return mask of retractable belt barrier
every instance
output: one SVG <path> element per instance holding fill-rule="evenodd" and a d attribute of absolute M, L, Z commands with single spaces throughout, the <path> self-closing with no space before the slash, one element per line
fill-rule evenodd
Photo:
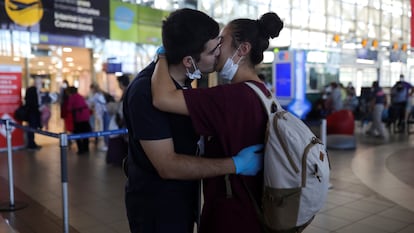
<path fill-rule="evenodd" d="M 7 210 L 11 211 L 25 208 L 27 205 L 23 203 L 15 202 L 14 197 L 13 171 L 12 156 L 12 142 L 11 133 L 13 127 L 21 129 L 25 131 L 29 131 L 51 137 L 55 138 L 59 138 L 61 151 L 61 174 L 62 188 L 63 232 L 65 233 L 69 233 L 69 221 L 68 198 L 68 185 L 67 162 L 67 152 L 68 140 L 74 139 L 73 140 L 85 138 L 99 137 L 113 135 L 126 134 L 128 133 L 127 129 L 123 129 L 104 131 L 75 134 L 55 133 L 39 130 L 18 124 L 10 119 L 0 119 L 1 124 L 5 125 L 6 133 L 8 157 L 9 181 L 10 201 L 7 209 L 2 209 L 0 206 L 0 210 Z M 320 127 L 320 136 L 323 143 L 326 144 L 326 119 L 322 119 Z"/>
<path fill-rule="evenodd" d="M 69 221 L 68 198 L 68 184 L 67 161 L 68 140 L 74 139 L 73 140 L 85 138 L 101 137 L 104 136 L 126 134 L 128 133 L 127 129 L 122 129 L 103 131 L 84 133 L 76 134 L 56 133 L 40 130 L 25 126 L 19 124 L 10 119 L 0 119 L 0 124 L 5 126 L 7 144 L 8 162 L 9 189 L 10 201 L 3 204 L 0 203 L 0 211 L 12 211 L 21 209 L 26 207 L 27 204 L 20 202 L 16 202 L 14 199 L 14 191 L 12 153 L 12 131 L 13 127 L 39 134 L 50 137 L 58 138 L 60 142 L 61 160 L 61 170 L 62 192 L 63 228 L 63 233 L 69 233 Z"/>

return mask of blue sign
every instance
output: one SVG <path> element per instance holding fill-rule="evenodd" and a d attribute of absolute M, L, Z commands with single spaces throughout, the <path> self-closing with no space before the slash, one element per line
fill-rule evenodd
<path fill-rule="evenodd" d="M 275 76 L 275 88 L 276 96 L 282 98 L 291 98 L 292 96 L 292 92 L 291 88 L 292 82 L 291 67 L 291 63 L 276 63 L 275 66 L 276 75 Z"/>

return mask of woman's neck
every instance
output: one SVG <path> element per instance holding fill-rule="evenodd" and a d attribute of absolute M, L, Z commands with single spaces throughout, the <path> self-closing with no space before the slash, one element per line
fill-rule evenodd
<path fill-rule="evenodd" d="M 244 67 L 239 67 L 239 68 L 234 77 L 231 83 L 236 83 L 243 82 L 251 80 L 261 82 L 255 70 L 250 68 Z"/>

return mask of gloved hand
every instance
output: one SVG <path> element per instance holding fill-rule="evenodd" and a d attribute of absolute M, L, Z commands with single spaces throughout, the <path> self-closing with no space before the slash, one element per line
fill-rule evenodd
<path fill-rule="evenodd" d="M 258 171 L 260 171 L 263 167 L 263 153 L 264 145 L 262 144 L 258 144 L 256 145 L 250 146 L 243 149 L 235 156 L 232 157 L 234 163 L 236 168 L 236 174 L 247 175 L 251 176 L 256 175 Z"/>
<path fill-rule="evenodd" d="M 164 47 L 162 46 L 161 46 L 156 50 L 156 54 L 159 55 L 165 55 L 166 52 Z"/>

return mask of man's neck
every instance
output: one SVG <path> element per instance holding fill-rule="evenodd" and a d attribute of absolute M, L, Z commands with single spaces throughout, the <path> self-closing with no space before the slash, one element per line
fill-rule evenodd
<path fill-rule="evenodd" d="M 185 86 L 187 78 L 185 69 L 182 67 L 178 65 L 170 65 L 169 68 L 169 73 L 172 78 L 181 86 Z"/>

